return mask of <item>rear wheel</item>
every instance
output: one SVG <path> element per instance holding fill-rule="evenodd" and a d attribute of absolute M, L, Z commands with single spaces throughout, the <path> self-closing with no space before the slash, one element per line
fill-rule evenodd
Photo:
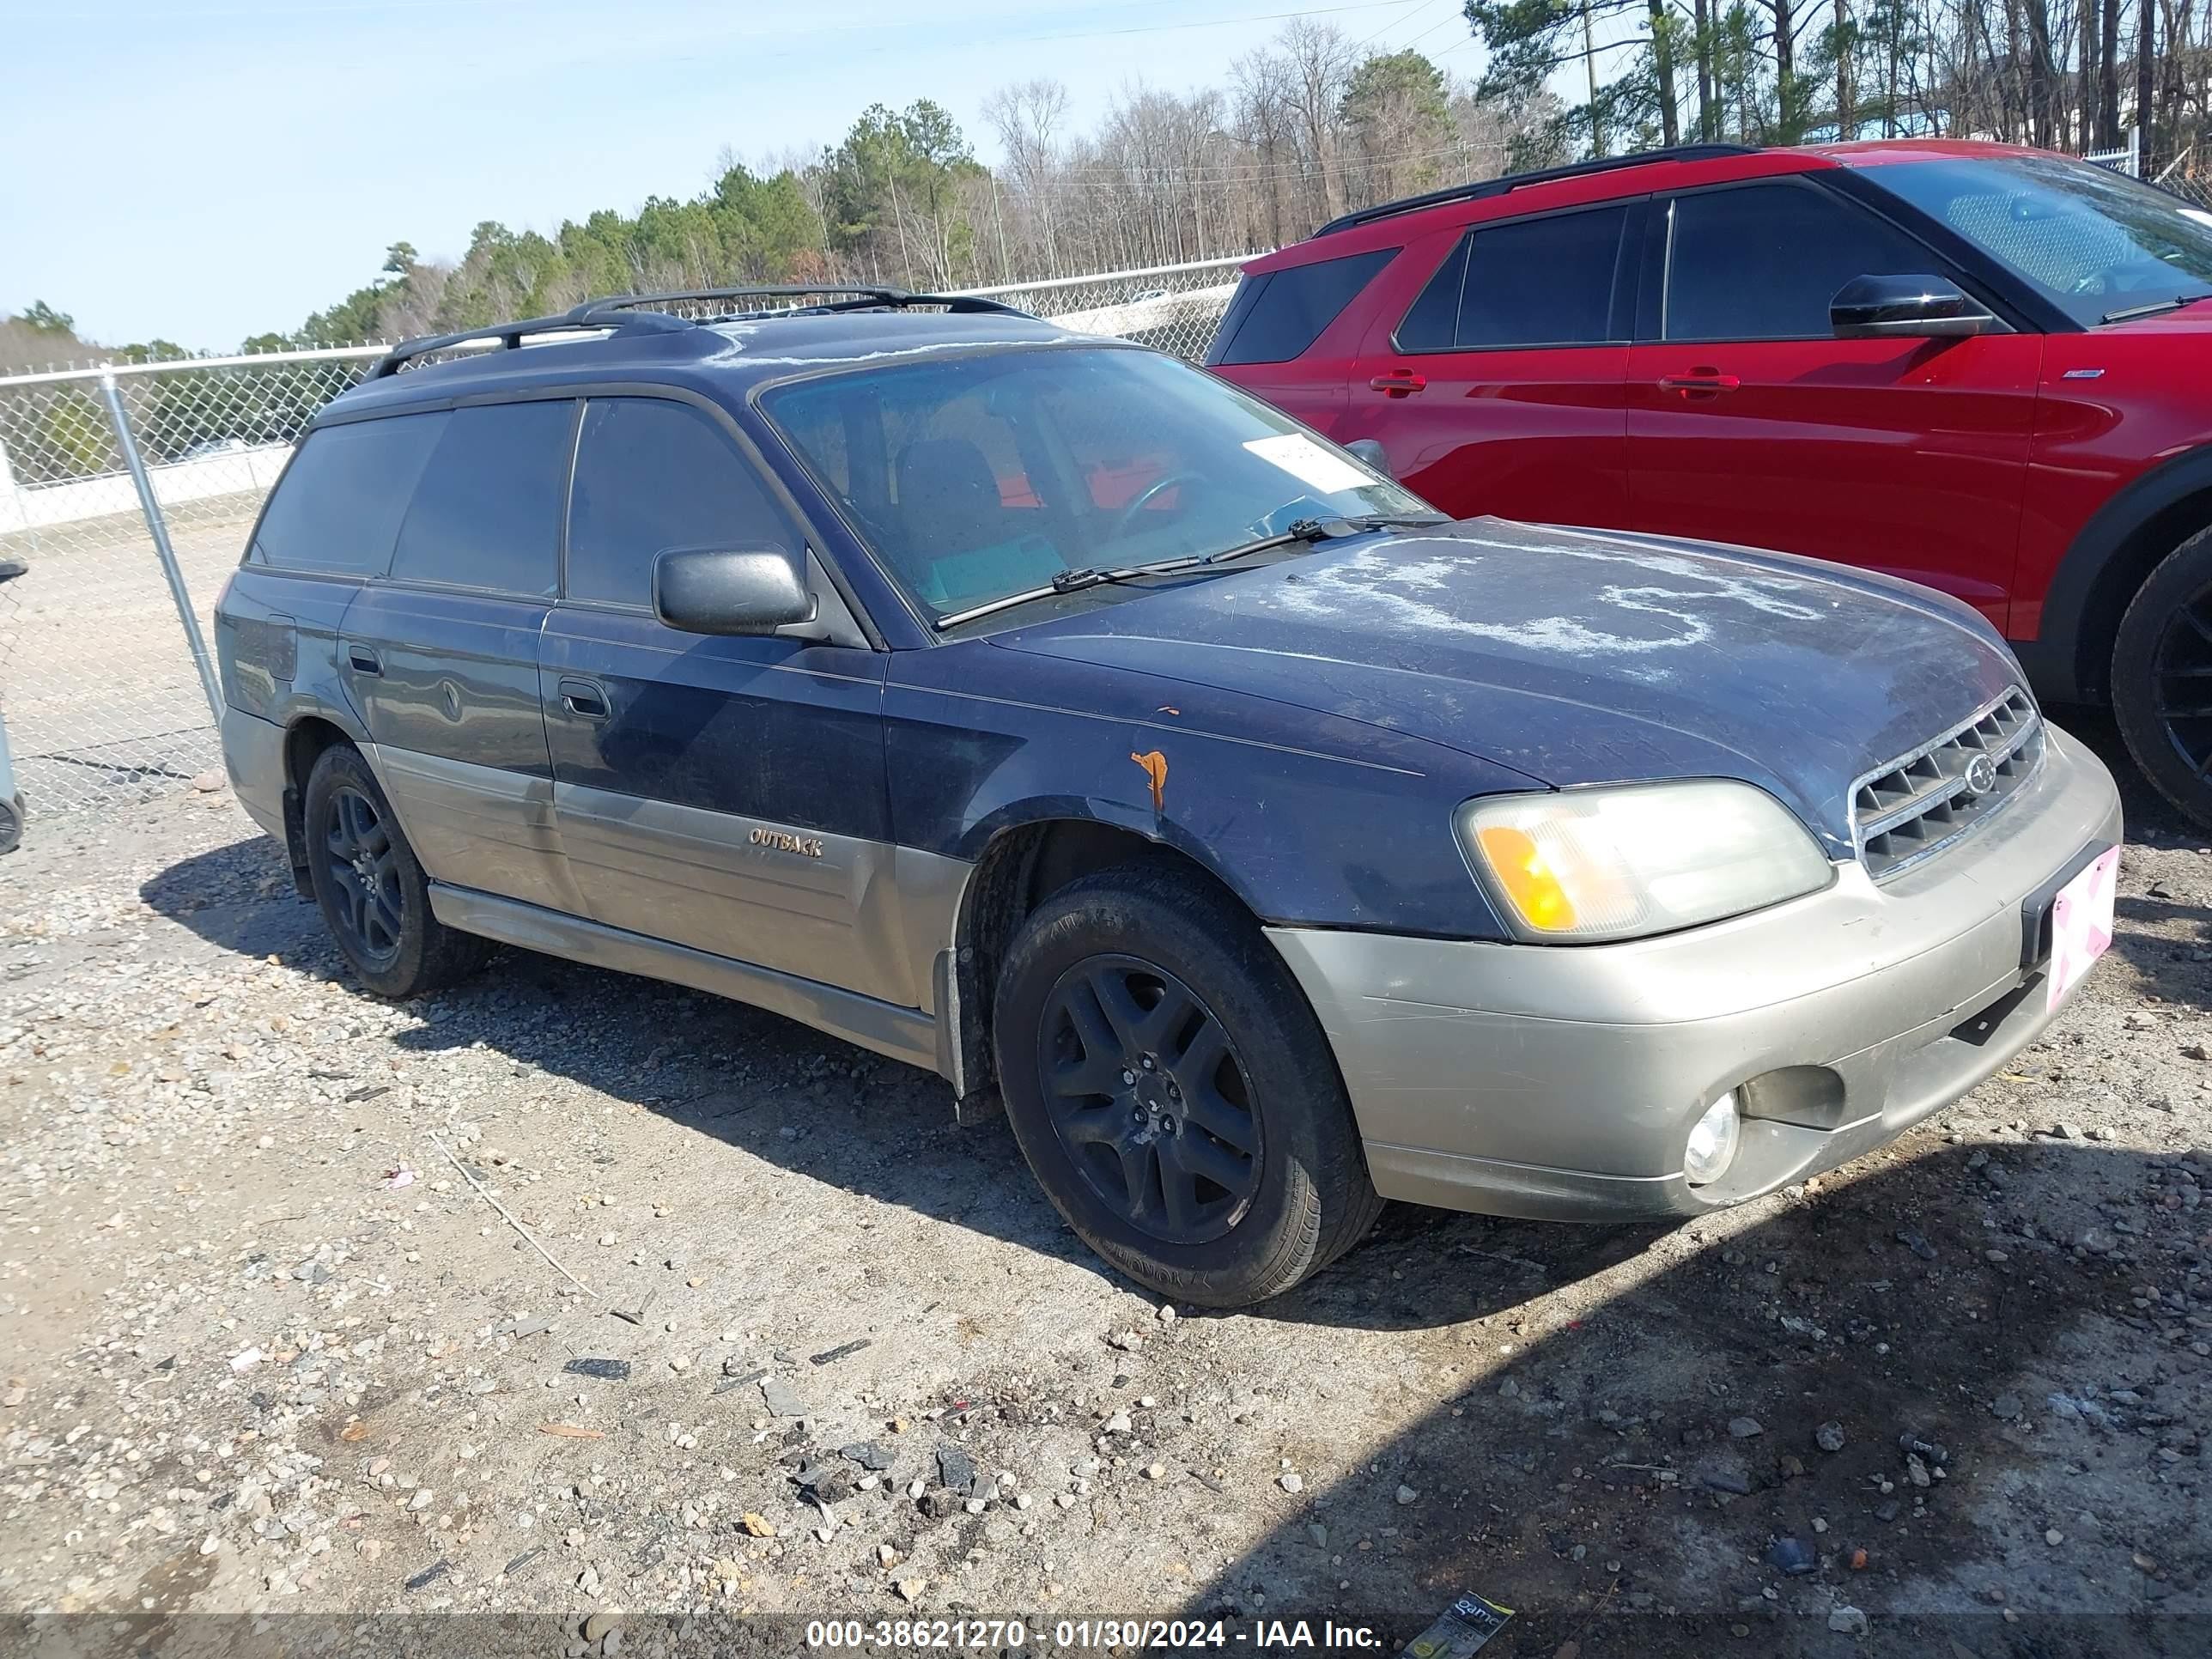
<path fill-rule="evenodd" d="M 2212 830 L 2212 528 L 2185 540 L 2154 569 L 2129 605 L 2116 636 L 2111 684 L 2115 720 L 2134 759 L 2158 789 L 2197 826 Z"/>
<path fill-rule="evenodd" d="M 1218 1308 L 1246 1305 L 1285 1291 L 1357 1243 L 1379 1212 L 1335 1060 L 1302 994 L 1247 915 L 1196 881 L 1127 869 L 1087 877 L 1051 896 L 1024 923 L 1007 952 L 994 1018 L 1000 1080 L 1015 1135 L 1047 1196 L 1085 1243 L 1129 1277 L 1176 1300 Z"/>
<path fill-rule="evenodd" d="M 358 750 L 341 743 L 325 750 L 313 766 L 304 796 L 303 817 L 311 883 L 316 902 L 337 944 L 364 987 L 390 998 L 410 996 L 451 984 L 480 966 L 491 948 L 486 941 L 444 927 L 430 912 L 427 878 L 374 775 Z"/>

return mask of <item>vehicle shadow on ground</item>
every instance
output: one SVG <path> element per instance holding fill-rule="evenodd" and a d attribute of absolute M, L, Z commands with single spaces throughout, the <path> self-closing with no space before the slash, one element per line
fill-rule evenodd
<path fill-rule="evenodd" d="M 949 1086 L 935 1076 L 823 1036 L 792 1020 L 678 987 L 505 949 L 485 973 L 453 990 L 406 1005 L 423 1023 L 397 1033 L 399 1049 L 428 1058 L 483 1042 L 524 1068 L 565 1078 L 801 1175 L 1048 1255 L 1121 1284 L 1062 1224 L 1036 1187 L 1003 1117 L 957 1127 Z M 1368 1243 L 1340 1265 L 1261 1311 L 1285 1322 L 1376 1329 L 1424 1328 L 1462 1320 L 1632 1256 L 1666 1231 L 1660 1227 L 1554 1228 L 1392 1206 Z M 295 896 L 275 843 L 255 837 L 179 862 L 142 885 L 144 902 L 211 944 L 345 985 L 349 979 L 313 905 Z M 1509 1263 L 1492 1273 L 1455 1273 L 1436 1283 L 1394 1279 L 1402 1262 Z"/>
<path fill-rule="evenodd" d="M 2163 1204 L 2183 1191 L 2172 1161 L 2069 1143 L 2031 1143 L 1867 1161 L 1745 1227 L 1742 1215 L 1705 1222 L 1633 1260 L 1599 1266 L 1583 1232 L 1552 1227 L 1505 1241 L 1386 1236 L 1340 1274 L 1457 1310 L 1507 1304 L 1455 1329 L 1374 1416 L 1395 1422 L 1426 1407 L 1405 1432 L 1375 1437 L 1358 1401 L 1316 1406 L 1330 1425 L 1291 1450 L 1307 1474 L 1271 1529 L 1191 1597 L 1188 1613 L 1375 1620 L 1389 1643 L 1410 1639 L 1463 1591 L 1519 1610 L 1496 1653 L 1638 1656 L 1911 1654 L 1963 1658 L 2212 1652 L 2211 1540 L 2197 1504 L 2208 1364 L 2191 1354 L 2180 1300 L 2203 1220 Z M 1870 1638 L 1830 1629 L 1829 1615 L 1847 1606 L 1867 1615 Z M 1776 1563 L 1784 1540 L 1808 1571 L 1792 1577 Z M 1516 1299 L 1565 1285 L 1566 1296 L 1523 1307 Z"/>

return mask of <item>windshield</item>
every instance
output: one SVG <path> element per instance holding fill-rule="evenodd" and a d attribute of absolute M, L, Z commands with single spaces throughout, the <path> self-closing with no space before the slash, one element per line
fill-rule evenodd
<path fill-rule="evenodd" d="M 1072 570 L 1106 570 L 1229 550 L 1311 519 L 1439 516 L 1395 483 L 1223 382 L 1175 360 L 1139 349 L 1089 346 L 1000 349 L 944 361 L 872 367 L 788 384 L 764 393 L 760 404 L 886 565 L 938 618 L 1049 585 Z"/>
<path fill-rule="evenodd" d="M 2212 296 L 2212 221 L 2172 195 L 2100 167 L 2059 157 L 2008 156 L 1897 163 L 1869 169 L 1869 177 L 1939 220 L 2041 290 L 2083 326 L 2094 326 L 2113 313 L 2139 306 Z"/>

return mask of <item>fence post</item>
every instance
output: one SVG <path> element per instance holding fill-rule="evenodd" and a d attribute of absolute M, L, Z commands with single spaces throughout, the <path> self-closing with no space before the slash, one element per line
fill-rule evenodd
<path fill-rule="evenodd" d="M 135 441 L 113 374 L 102 374 L 100 383 L 120 453 L 131 474 L 149 532 L 198 674 L 212 720 L 220 727 L 223 705 L 214 667 L 168 534 L 162 512 Z"/>

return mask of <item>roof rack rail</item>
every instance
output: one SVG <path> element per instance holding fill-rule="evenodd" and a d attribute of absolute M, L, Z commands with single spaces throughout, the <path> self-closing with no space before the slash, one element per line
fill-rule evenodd
<path fill-rule="evenodd" d="M 769 308 L 767 314 L 821 314 L 854 310 L 940 307 L 953 313 L 1027 314 L 1011 306 L 982 296 L 918 293 L 888 286 L 830 283 L 767 284 L 619 295 L 587 302 L 571 315 L 640 314 L 670 303 L 702 303 L 741 300 L 793 300 L 811 296 L 824 296 L 824 303 Z"/>
<path fill-rule="evenodd" d="M 919 294 L 889 287 L 824 283 L 821 284 L 770 284 L 606 296 L 584 301 L 566 313 L 412 339 L 395 346 L 373 365 L 368 379 L 392 376 L 414 359 L 481 341 L 495 341 L 500 349 L 518 349 L 527 336 L 568 332 L 665 333 L 691 329 L 700 322 L 659 308 L 666 305 L 742 300 L 795 300 L 811 296 L 851 296 L 811 305 L 793 305 L 732 315 L 827 314 L 865 309 L 940 307 L 950 313 L 1028 315 L 1018 308 L 982 296 Z"/>
<path fill-rule="evenodd" d="M 1353 211 L 1330 221 L 1313 234 L 1318 238 L 1360 225 L 1441 204 L 1494 198 L 1526 186 L 1656 162 L 1698 161 L 1757 153 L 1753 148 L 1725 143 L 1707 143 L 1650 149 L 1618 156 L 1594 159 L 1540 170 L 1501 175 L 1493 179 L 1447 188 Z"/>
<path fill-rule="evenodd" d="M 609 319 L 587 317 L 596 302 L 586 302 L 565 313 L 502 323 L 410 340 L 395 346 L 373 365 L 368 379 L 391 377 L 414 359 L 480 341 L 494 340 L 501 349 L 519 349 L 526 336 L 562 332 L 600 331 L 669 332 L 691 326 L 687 321 L 663 313 L 643 312 Z"/>

